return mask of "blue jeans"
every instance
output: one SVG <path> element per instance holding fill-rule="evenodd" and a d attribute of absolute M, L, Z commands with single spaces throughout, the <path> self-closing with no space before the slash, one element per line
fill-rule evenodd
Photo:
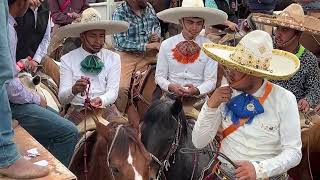
<path fill-rule="evenodd" d="M 78 140 L 79 135 L 77 127 L 70 121 L 59 116 L 56 111 L 50 108 L 44 108 L 38 105 L 34 104 L 11 104 L 12 114 L 13 118 L 18 120 L 21 126 L 27 130 L 30 134 L 46 148 L 61 162 L 68 167 L 69 162 L 73 154 L 75 146 Z"/>
<path fill-rule="evenodd" d="M 13 131 L 11 125 L 12 120 L 10 107 L 5 85 L 6 81 L 13 78 L 12 64 L 11 57 L 9 47 L 7 30 L 8 20 L 8 11 L 7 0 L 1 0 L 0 3 L 0 63 L 0 107 L 0 150 L 0 168 L 6 167 L 12 164 L 21 157 L 17 150 L 16 146 L 12 140 L 13 135 Z"/>

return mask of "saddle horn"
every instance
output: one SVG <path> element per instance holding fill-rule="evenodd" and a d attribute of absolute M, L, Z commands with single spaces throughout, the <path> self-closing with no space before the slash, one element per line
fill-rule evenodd
<path fill-rule="evenodd" d="M 37 76 L 33 77 L 32 82 L 35 86 L 40 84 L 41 81 L 41 77 L 39 75 L 35 75 Z"/>

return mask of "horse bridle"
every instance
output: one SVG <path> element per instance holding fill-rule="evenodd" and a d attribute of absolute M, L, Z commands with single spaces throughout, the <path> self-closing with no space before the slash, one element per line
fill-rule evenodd
<path fill-rule="evenodd" d="M 162 162 L 154 155 L 151 152 L 150 155 L 155 162 L 157 162 L 158 165 L 160 165 L 158 172 L 157 170 L 157 175 L 156 180 L 159 180 L 160 176 L 161 177 L 165 180 L 167 179 L 164 173 L 164 169 L 166 172 L 170 166 L 170 156 L 171 158 L 173 154 L 174 155 L 177 150 L 180 141 L 182 128 L 181 120 L 179 117 L 178 119 L 172 115 L 172 117 L 178 124 L 178 126 L 176 130 L 175 137 L 165 158 Z M 175 155 L 172 163 L 174 164 L 175 162 Z"/>
<path fill-rule="evenodd" d="M 110 166 L 110 155 L 113 148 L 114 144 L 116 140 L 120 130 L 123 126 L 123 124 L 121 124 L 117 126 L 116 131 L 116 132 L 113 138 L 110 146 L 108 150 L 107 159 L 107 166 L 109 169 L 111 173 L 113 180 L 115 180 L 115 178 L 112 170 Z"/>

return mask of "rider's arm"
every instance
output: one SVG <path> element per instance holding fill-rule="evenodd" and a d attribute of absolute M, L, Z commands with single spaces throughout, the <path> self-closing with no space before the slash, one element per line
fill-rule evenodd
<path fill-rule="evenodd" d="M 313 55 L 309 57 L 311 58 L 306 59 L 306 63 L 308 67 L 305 69 L 307 69 L 306 82 L 305 89 L 306 87 L 306 97 L 305 97 L 309 104 L 311 106 L 315 105 L 319 100 L 320 96 L 320 70 L 318 65 L 317 58 Z"/>
<path fill-rule="evenodd" d="M 40 105 L 40 96 L 30 91 L 23 85 L 19 79 L 20 78 L 15 78 L 11 80 L 10 80 L 7 85 L 6 88 L 8 96 L 10 102 L 16 104 L 23 104 L 32 103 Z"/>
<path fill-rule="evenodd" d="M 100 97 L 102 101 L 102 107 L 104 107 L 111 104 L 115 102 L 118 96 L 119 87 L 121 66 L 120 56 L 117 54 L 116 53 L 113 57 L 113 64 L 112 64 L 109 72 L 106 76 L 107 82 L 106 93 Z"/>
<path fill-rule="evenodd" d="M 204 82 L 197 87 L 198 88 L 201 95 L 204 94 L 206 94 L 212 91 L 216 88 L 217 76 L 218 68 L 218 64 L 217 62 L 212 60 L 208 58 L 208 60 L 204 70 Z"/>
<path fill-rule="evenodd" d="M 296 99 L 292 93 L 288 93 L 288 95 L 283 95 L 281 100 L 278 101 L 283 101 L 286 103 L 281 103 L 283 107 L 279 107 L 277 115 L 279 116 L 280 120 L 280 137 L 281 149 L 279 149 L 279 154 L 273 158 L 265 160 L 258 162 L 252 162 L 254 166 L 256 171 L 257 179 L 263 179 L 266 177 L 270 177 L 281 174 L 296 166 L 300 162 L 301 158 L 301 147 L 302 145 L 301 140 L 301 136 L 300 123 L 298 109 Z"/>
<path fill-rule="evenodd" d="M 208 145 L 208 143 L 212 141 L 214 139 L 222 121 L 222 116 L 220 108 L 223 106 L 221 105 L 220 104 L 219 108 L 212 108 L 208 107 L 207 102 L 203 105 L 203 106 L 200 112 L 197 120 L 195 124 L 194 128 L 192 132 L 192 141 L 195 147 L 198 148 L 202 148 Z"/>
<path fill-rule="evenodd" d="M 61 103 L 61 104 L 65 105 L 70 103 L 73 99 L 75 97 L 72 92 L 72 86 L 74 85 L 72 82 L 73 76 L 72 69 L 68 63 L 68 60 L 70 63 L 71 59 L 66 59 L 65 61 L 64 56 L 61 58 L 60 75 L 60 83 L 58 96 Z"/>
<path fill-rule="evenodd" d="M 51 22 L 49 17 L 47 24 L 47 26 L 46 31 L 42 40 L 38 47 L 36 52 L 33 58 L 33 60 L 34 60 L 40 64 L 43 57 L 46 55 L 50 41 Z"/>
<path fill-rule="evenodd" d="M 59 5 L 59 4 L 58 0 L 49 0 L 49 9 L 51 13 L 52 20 L 54 24 L 63 25 L 70 24 L 74 19 L 71 17 L 67 15 L 67 11 L 65 12 L 61 12 Z"/>
<path fill-rule="evenodd" d="M 166 47 L 167 41 L 164 41 L 160 47 L 159 53 L 158 54 L 158 58 L 156 67 L 155 80 L 156 84 L 158 84 L 162 90 L 163 89 L 164 91 L 168 91 L 168 87 L 170 83 L 168 80 L 168 74 L 169 68 L 168 59 L 166 55 L 167 51 L 168 52 Z"/>

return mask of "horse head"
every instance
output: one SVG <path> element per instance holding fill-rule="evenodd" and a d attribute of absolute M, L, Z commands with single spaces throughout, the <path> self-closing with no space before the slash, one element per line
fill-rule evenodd
<path fill-rule="evenodd" d="M 142 134 L 141 139 L 146 148 L 149 152 L 153 154 L 154 162 L 151 167 L 152 172 L 158 175 L 163 175 L 164 170 L 172 161 L 173 157 L 178 161 L 186 163 L 185 159 L 178 154 L 178 148 L 185 147 L 188 140 L 187 122 L 182 109 L 182 102 L 178 99 L 174 100 L 167 98 L 162 98 L 153 102 L 148 110 L 145 114 L 142 125 L 141 130 Z M 180 171 L 175 173 L 180 174 Z M 179 166 L 177 162 L 175 165 Z"/>
<path fill-rule="evenodd" d="M 149 168 L 151 160 L 151 157 L 144 147 L 140 139 L 139 130 L 139 120 L 130 121 L 131 117 L 129 117 L 129 123 L 124 124 L 113 122 L 107 125 L 102 124 L 98 121 L 95 121 L 97 129 L 96 130 L 96 140 L 93 146 L 92 151 L 90 158 L 88 172 L 89 170 L 88 177 L 94 179 L 127 180 L 149 180 Z"/>

